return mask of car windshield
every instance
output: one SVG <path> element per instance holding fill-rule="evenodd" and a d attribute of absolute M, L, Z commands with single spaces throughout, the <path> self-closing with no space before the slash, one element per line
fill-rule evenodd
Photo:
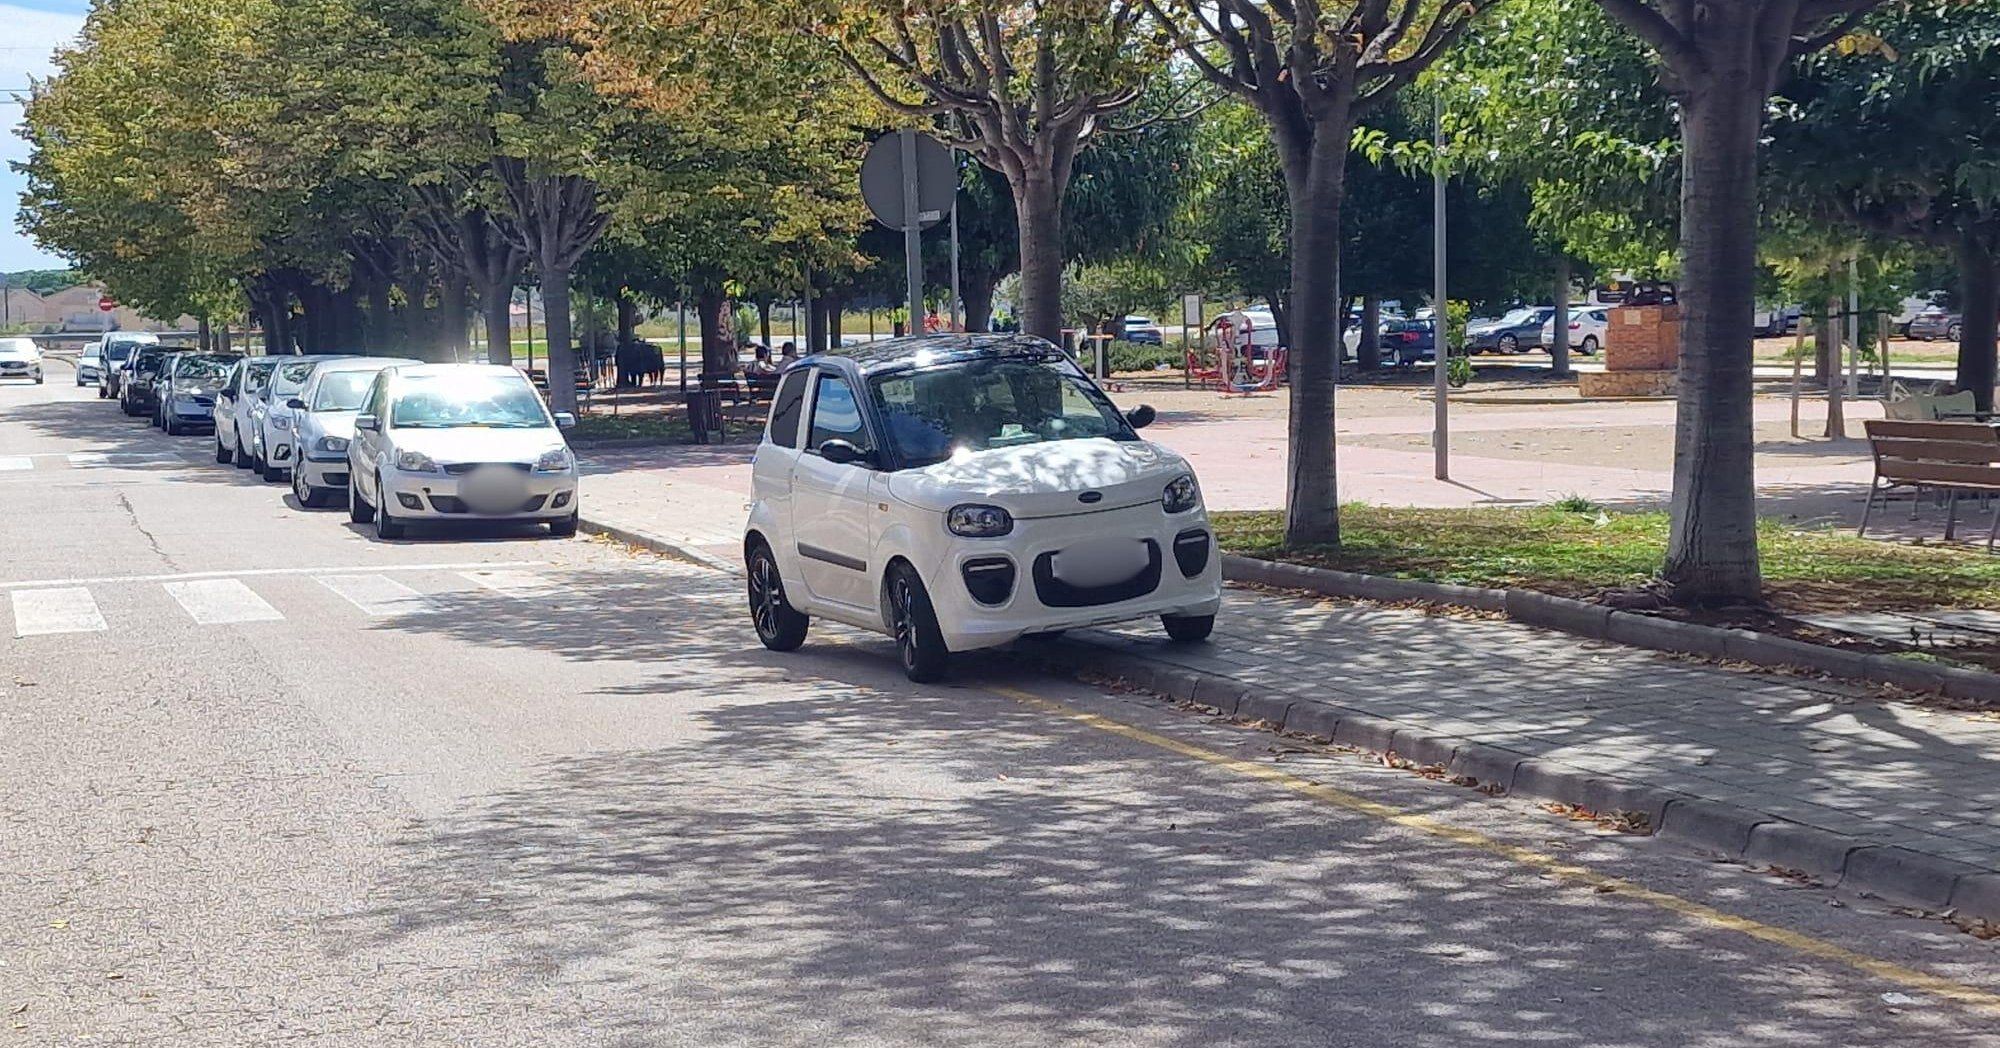
<path fill-rule="evenodd" d="M 184 357 L 178 364 L 175 377 L 178 381 L 211 384 L 220 384 L 226 380 L 235 363 L 235 357 Z"/>
<path fill-rule="evenodd" d="M 278 362 L 274 360 L 267 361 L 254 361 L 246 365 L 243 386 L 245 392 L 253 394 L 261 391 L 267 383 Z"/>
<path fill-rule="evenodd" d="M 378 371 L 340 371 L 325 374 L 321 377 L 311 406 L 313 411 L 358 411 L 377 375 Z"/>
<path fill-rule="evenodd" d="M 1540 311 L 1527 308 L 1511 310 L 1501 318 L 1499 323 L 1506 325 L 1519 325 L 1535 319 Z"/>
<path fill-rule="evenodd" d="M 0 358 L 17 359 L 36 359 L 40 356 L 34 342 L 28 339 L 16 338 L 0 339 Z"/>
<path fill-rule="evenodd" d="M 391 414 L 391 425 L 398 428 L 546 428 L 550 423 L 535 390 L 521 375 L 488 372 L 427 374 L 408 376 L 399 383 Z"/>
<path fill-rule="evenodd" d="M 134 360 L 134 370 L 143 371 L 157 371 L 167 355 L 164 351 L 149 349 L 141 349 Z"/>
<path fill-rule="evenodd" d="M 888 442 L 907 466 L 923 466 L 945 461 L 958 454 L 1058 440 L 1097 438 L 1132 439 L 1132 431 L 1108 400 L 1064 359 L 1063 357 L 986 359 L 877 376 L 870 381 L 871 392 L 886 422 Z"/>
<path fill-rule="evenodd" d="M 287 397 L 299 392 L 310 377 L 318 361 L 292 361 L 279 367 L 268 386 L 275 397 Z"/>

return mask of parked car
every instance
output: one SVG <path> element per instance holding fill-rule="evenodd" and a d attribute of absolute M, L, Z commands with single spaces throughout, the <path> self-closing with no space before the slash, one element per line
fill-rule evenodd
<path fill-rule="evenodd" d="M 170 352 L 167 348 L 156 343 L 135 345 L 122 370 L 118 386 L 119 403 L 124 414 L 133 417 L 150 417 L 158 406 L 155 385 L 161 368 Z"/>
<path fill-rule="evenodd" d="M 753 502 L 744 537 L 750 615 L 761 642 L 775 651 L 801 646 L 813 617 L 824 617 L 894 637 L 905 674 L 921 682 L 944 674 L 952 653 L 1005 644 L 1024 635 L 1157 616 L 1175 641 L 1207 638 L 1220 605 L 1220 565 L 1195 476 L 1184 458 L 1136 434 L 1154 415 L 1149 407 L 1124 415 L 1059 349 L 1036 337 L 957 335 L 900 339 L 808 358 L 785 375 L 753 464 Z"/>
<path fill-rule="evenodd" d="M 1140 316 L 1128 316 L 1124 318 L 1123 329 L 1125 333 L 1125 340 L 1133 343 L 1158 346 L 1164 344 L 1164 330 L 1151 318 Z"/>
<path fill-rule="evenodd" d="M 294 447 L 291 430 L 293 412 L 288 403 L 303 389 L 317 367 L 324 362 L 343 358 L 335 356 L 285 356 L 250 407 L 250 437 L 251 469 L 259 473 L 265 481 L 274 483 L 285 479 L 293 463 Z"/>
<path fill-rule="evenodd" d="M 377 375 L 389 367 L 421 364 L 414 359 L 358 357 L 329 361 L 316 368 L 301 392 L 286 405 L 292 410 L 292 433 L 297 452 L 291 474 L 292 491 L 301 505 L 312 509 L 345 496 L 349 481 L 347 453 L 354 435 L 354 420 Z"/>
<path fill-rule="evenodd" d="M 348 448 L 348 490 L 350 519 L 357 524 L 373 521 L 380 539 L 402 538 L 411 522 L 513 521 L 546 523 L 554 536 L 574 535 L 578 525 L 578 475 L 576 460 L 559 430 L 576 424 L 569 413 L 551 414 L 528 379 L 517 370 L 504 365 L 438 364 L 388 368 L 377 374 L 354 422 L 354 437 Z"/>
<path fill-rule="evenodd" d="M 1522 353 L 1545 344 L 1541 340 L 1544 325 L 1554 315 L 1553 307 L 1536 306 L 1517 308 L 1496 319 L 1469 323 L 1466 332 L 1468 346 L 1474 353 L 1494 351 L 1511 354 Z"/>
<path fill-rule="evenodd" d="M 79 388 L 96 383 L 101 375 L 102 367 L 101 351 L 97 343 L 92 343 L 79 354 L 75 367 L 75 385 Z"/>
<path fill-rule="evenodd" d="M 179 360 L 188 351 L 178 348 L 168 348 L 165 352 L 156 376 L 150 384 L 151 393 L 149 398 L 148 423 L 155 428 L 160 428 L 162 424 L 161 410 L 164 403 L 164 394 L 170 381 L 170 377 Z"/>
<path fill-rule="evenodd" d="M 1962 331 L 1962 317 L 1959 313 L 1948 311 L 1938 307 L 1933 307 L 1917 313 L 1909 323 L 1908 332 L 1909 338 L 1925 341 L 1944 339 L 1948 341 L 1959 341 Z"/>
<path fill-rule="evenodd" d="M 1894 330 L 1899 336 L 1908 337 L 1911 325 L 1918 315 L 1933 310 L 1943 310 L 1937 304 L 1939 300 L 1948 297 L 1948 292 L 1938 289 L 1904 298 L 1896 315 L 1892 320 Z"/>
<path fill-rule="evenodd" d="M 44 366 L 39 348 L 32 339 L 15 337 L 11 338 L 0 338 L 0 379 L 30 379 L 37 385 L 45 382 Z"/>
<path fill-rule="evenodd" d="M 189 352 L 171 356 L 171 365 L 163 370 L 158 388 L 156 422 L 168 435 L 178 435 L 191 430 L 213 427 L 217 393 L 227 381 L 239 357 L 235 354 Z"/>
<path fill-rule="evenodd" d="M 274 370 L 287 357 L 259 356 L 238 358 L 228 381 L 217 391 L 214 415 L 215 461 L 224 464 L 234 463 L 240 468 L 251 468 L 246 438 L 249 428 L 251 406 Z"/>
<path fill-rule="evenodd" d="M 1609 324 L 1608 319 L 1609 307 L 1597 306 L 1572 306 L 1569 313 L 1567 345 L 1583 355 L 1592 356 L 1598 354 L 1604 343 Z M 1543 345 L 1552 347 L 1554 343 L 1554 326 L 1555 318 L 1552 312 L 1550 319 L 1544 324 L 1540 337 Z"/>
<path fill-rule="evenodd" d="M 129 372 L 132 355 L 137 348 L 161 345 L 158 336 L 147 332 L 112 332 L 105 335 L 95 344 L 102 364 L 98 394 L 101 399 L 122 398 L 122 382 Z"/>
<path fill-rule="evenodd" d="M 1803 315 L 1803 307 L 1798 305 L 1759 307 L 1753 316 L 1753 332 L 1760 337 L 1776 337 L 1794 333 L 1797 329 Z"/>
<path fill-rule="evenodd" d="M 1384 361 L 1400 367 L 1411 367 L 1421 363 L 1435 362 L 1435 325 L 1431 319 L 1411 319 L 1395 318 L 1384 323 L 1380 343 Z"/>

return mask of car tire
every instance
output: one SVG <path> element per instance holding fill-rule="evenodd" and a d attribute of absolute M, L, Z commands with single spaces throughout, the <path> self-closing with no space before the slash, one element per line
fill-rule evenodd
<path fill-rule="evenodd" d="M 284 468 L 271 465 L 268 461 L 260 461 L 260 475 L 265 482 L 274 483 L 284 480 L 287 472 Z"/>
<path fill-rule="evenodd" d="M 1512 355 L 1521 352 L 1519 340 L 1516 336 L 1510 334 L 1499 337 L 1498 348 L 1501 353 Z"/>
<path fill-rule="evenodd" d="M 218 464 L 232 464 L 235 458 L 235 451 L 230 447 L 225 445 L 218 432 L 216 436 L 214 456 L 215 460 Z"/>
<path fill-rule="evenodd" d="M 943 639 L 932 603 L 916 570 L 904 562 L 899 562 L 889 571 L 886 586 L 892 632 L 906 677 L 914 683 L 928 683 L 942 680 L 948 669 L 950 652 Z"/>
<path fill-rule="evenodd" d="M 98 399 L 109 399 L 109 391 L 104 387 L 99 385 L 97 392 Z"/>
<path fill-rule="evenodd" d="M 1952 342 L 1957 342 L 1961 341 L 1963 332 L 1962 324 L 1954 323 L 1948 327 L 1946 334 L 1946 340 Z"/>
<path fill-rule="evenodd" d="M 810 628 L 810 618 L 791 606 L 785 595 L 782 579 L 774 556 L 764 543 L 758 542 L 751 548 L 748 559 L 746 592 L 753 625 L 760 641 L 767 649 L 780 652 L 795 651 L 804 644 Z"/>
<path fill-rule="evenodd" d="M 564 538 L 574 537 L 577 533 L 579 528 L 579 516 L 576 512 L 567 517 L 552 522 L 548 524 L 550 536 Z"/>
<path fill-rule="evenodd" d="M 239 435 L 234 441 L 235 447 L 234 461 L 237 468 L 247 470 L 253 468 L 253 461 L 248 451 L 244 446 Z"/>
<path fill-rule="evenodd" d="M 1207 640 L 1212 632 L 1215 620 L 1215 614 L 1190 616 L 1162 615 L 1162 623 L 1171 640 L 1177 643 L 1199 643 Z"/>
<path fill-rule="evenodd" d="M 305 482 L 303 472 L 296 469 L 292 471 L 291 486 L 292 492 L 302 507 L 315 509 L 325 505 L 324 493 Z"/>
<path fill-rule="evenodd" d="M 405 538 L 407 534 L 407 526 L 402 522 L 395 519 L 387 507 L 388 499 L 383 494 L 385 487 L 378 476 L 378 498 L 382 504 L 375 506 L 374 519 L 378 539 L 385 541 L 392 541 Z"/>
<path fill-rule="evenodd" d="M 374 507 L 359 495 L 358 481 L 351 473 L 348 485 L 348 513 L 351 524 L 367 524 L 373 522 L 375 515 Z"/>
<path fill-rule="evenodd" d="M 178 436 L 184 433 L 185 429 L 178 421 L 177 417 L 171 414 L 164 414 L 161 427 L 168 436 Z"/>
<path fill-rule="evenodd" d="M 1583 354 L 1587 356 L 1596 356 L 1601 348 L 1597 337 L 1593 335 L 1589 335 L 1584 338 L 1581 344 L 1580 349 Z"/>

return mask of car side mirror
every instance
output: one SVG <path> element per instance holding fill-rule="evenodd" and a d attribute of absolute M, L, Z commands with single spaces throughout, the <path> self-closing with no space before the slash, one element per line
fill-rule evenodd
<path fill-rule="evenodd" d="M 361 414 L 356 417 L 354 425 L 357 430 L 379 432 L 381 427 L 379 417 L 372 414 Z"/>
<path fill-rule="evenodd" d="M 303 399 L 294 397 L 287 400 L 286 405 L 289 409 L 303 411 L 307 406 Z"/>
<path fill-rule="evenodd" d="M 556 412 L 553 416 L 555 424 L 559 429 L 571 429 L 577 426 L 578 420 L 574 414 L 567 412 Z"/>
<path fill-rule="evenodd" d="M 821 444 L 818 450 L 821 457 L 832 463 L 840 465 L 852 464 L 865 462 L 868 455 L 852 442 L 842 439 L 832 439 Z"/>
<path fill-rule="evenodd" d="M 1141 429 L 1147 427 L 1155 421 L 1157 416 L 1156 410 L 1150 405 L 1143 404 L 1127 413 L 1126 418 L 1129 424 L 1135 429 Z"/>

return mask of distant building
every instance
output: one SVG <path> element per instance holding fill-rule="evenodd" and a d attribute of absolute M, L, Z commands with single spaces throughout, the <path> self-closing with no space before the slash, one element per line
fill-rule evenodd
<path fill-rule="evenodd" d="M 43 295 L 25 288 L 9 287 L 0 290 L 0 330 L 18 330 L 32 333 L 85 332 L 112 330 L 192 330 L 197 323 L 193 317 L 181 317 L 169 323 L 154 319 L 122 305 L 108 312 L 98 308 L 104 290 L 100 285 L 84 284 Z"/>

